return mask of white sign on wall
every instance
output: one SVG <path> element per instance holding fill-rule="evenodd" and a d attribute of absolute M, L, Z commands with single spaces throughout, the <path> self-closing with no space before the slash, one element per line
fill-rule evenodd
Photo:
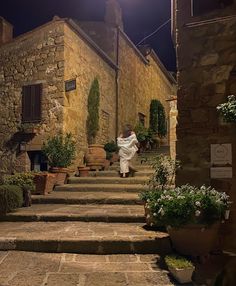
<path fill-rule="evenodd" d="M 211 167 L 210 174 L 211 178 L 232 178 L 232 145 L 230 144 L 212 144 L 211 147 Z"/>

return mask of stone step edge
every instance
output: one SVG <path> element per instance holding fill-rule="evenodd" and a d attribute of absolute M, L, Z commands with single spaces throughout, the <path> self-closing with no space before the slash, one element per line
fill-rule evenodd
<path fill-rule="evenodd" d="M 18 214 L 8 214 L 10 215 L 2 216 L 0 217 L 0 221 L 5 222 L 71 222 L 75 221 L 88 222 L 97 222 L 120 223 L 145 223 L 145 219 L 144 215 L 120 215 L 66 215 L 62 214 L 44 215 L 31 214 L 27 215 L 26 214 L 22 215 Z"/>
<path fill-rule="evenodd" d="M 18 250 L 23 251 L 40 252 L 63 253 L 93 254 L 155 254 L 164 255 L 171 252 L 170 240 L 167 234 L 165 237 L 157 238 L 135 239 L 131 239 L 128 237 L 121 237 L 121 240 L 117 239 L 115 240 L 96 237 L 92 240 L 82 239 L 66 239 L 62 240 L 46 239 L 26 239 L 8 238 L 0 237 L 0 251 Z"/>
<path fill-rule="evenodd" d="M 86 198 L 52 198 L 45 196 L 44 198 L 40 197 L 41 198 L 33 197 L 32 198 L 32 203 L 35 204 L 83 204 L 81 205 L 90 204 L 117 204 L 130 205 L 134 205 L 136 204 L 141 205 L 143 204 L 141 200 L 137 198 L 138 199 L 130 199 L 116 198 L 106 199 Z"/>

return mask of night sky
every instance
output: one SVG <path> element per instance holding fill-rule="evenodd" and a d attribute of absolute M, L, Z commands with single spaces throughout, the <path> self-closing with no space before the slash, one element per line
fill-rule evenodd
<path fill-rule="evenodd" d="M 103 19 L 105 4 L 105 0 L 17 0 L 10 0 L 6 1 L 1 1 L 0 8 L 0 16 L 2 16 L 14 25 L 14 35 L 17 36 L 51 20 L 54 15 L 57 15 L 61 17 L 67 17 L 77 19 L 81 21 L 85 20 L 94 21 L 104 20 Z M 122 8 L 125 31 L 135 44 L 158 28 L 163 23 L 169 19 L 171 14 L 171 0 L 118 0 L 120 3 Z M 150 44 L 156 52 L 168 70 L 175 71 L 175 54 L 171 38 L 171 33 L 170 22 L 156 34 L 145 42 L 146 44 Z"/>

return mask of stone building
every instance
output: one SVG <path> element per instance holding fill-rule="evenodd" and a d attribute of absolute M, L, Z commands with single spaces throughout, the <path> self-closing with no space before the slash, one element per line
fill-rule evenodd
<path fill-rule="evenodd" d="M 177 157 L 181 160 L 183 169 L 177 174 L 177 184 L 190 183 L 195 185 L 208 184 L 219 190 L 226 191 L 234 202 L 232 206 L 229 222 L 222 227 L 223 247 L 236 251 L 236 191 L 236 124 L 224 123 L 216 110 L 216 106 L 227 101 L 227 95 L 236 94 L 236 0 L 209 1 L 201 0 L 173 0 L 172 20 L 173 36 L 176 46 L 178 75 L 177 80 L 178 87 L 177 94 L 178 119 L 177 132 Z M 218 166 L 215 160 L 214 147 L 226 150 L 222 158 L 222 165 Z M 229 157 L 228 163 L 223 159 Z"/>
<path fill-rule="evenodd" d="M 147 127 L 149 123 L 149 108 L 151 99 L 159 99 L 164 105 L 167 115 L 169 114 L 169 104 L 166 100 L 175 94 L 175 80 L 164 67 L 154 52 L 141 53 L 124 32 L 120 8 L 115 0 L 107 0 L 104 22 L 89 22 L 79 23 L 74 20 L 55 17 L 49 22 L 16 38 L 12 38 L 13 26 L 4 19 L 0 17 L 0 156 L 1 160 L 0 173 L 45 168 L 44 159 L 40 151 L 44 140 L 51 135 L 61 132 L 71 132 L 77 141 L 77 160 L 74 165 L 81 163 L 87 147 L 86 125 L 87 113 L 87 99 L 93 79 L 98 78 L 100 89 L 100 128 L 97 138 L 97 143 L 105 143 L 115 138 L 124 123 L 130 123 L 134 125 L 141 119 Z"/>

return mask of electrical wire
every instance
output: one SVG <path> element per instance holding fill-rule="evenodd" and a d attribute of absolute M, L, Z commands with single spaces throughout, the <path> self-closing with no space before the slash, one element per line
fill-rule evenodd
<path fill-rule="evenodd" d="M 171 18 L 169 19 L 160 26 L 153 32 L 144 38 L 139 42 L 135 45 L 137 46 L 144 42 L 144 41 L 152 36 L 157 33 L 157 32 L 171 21 Z"/>

